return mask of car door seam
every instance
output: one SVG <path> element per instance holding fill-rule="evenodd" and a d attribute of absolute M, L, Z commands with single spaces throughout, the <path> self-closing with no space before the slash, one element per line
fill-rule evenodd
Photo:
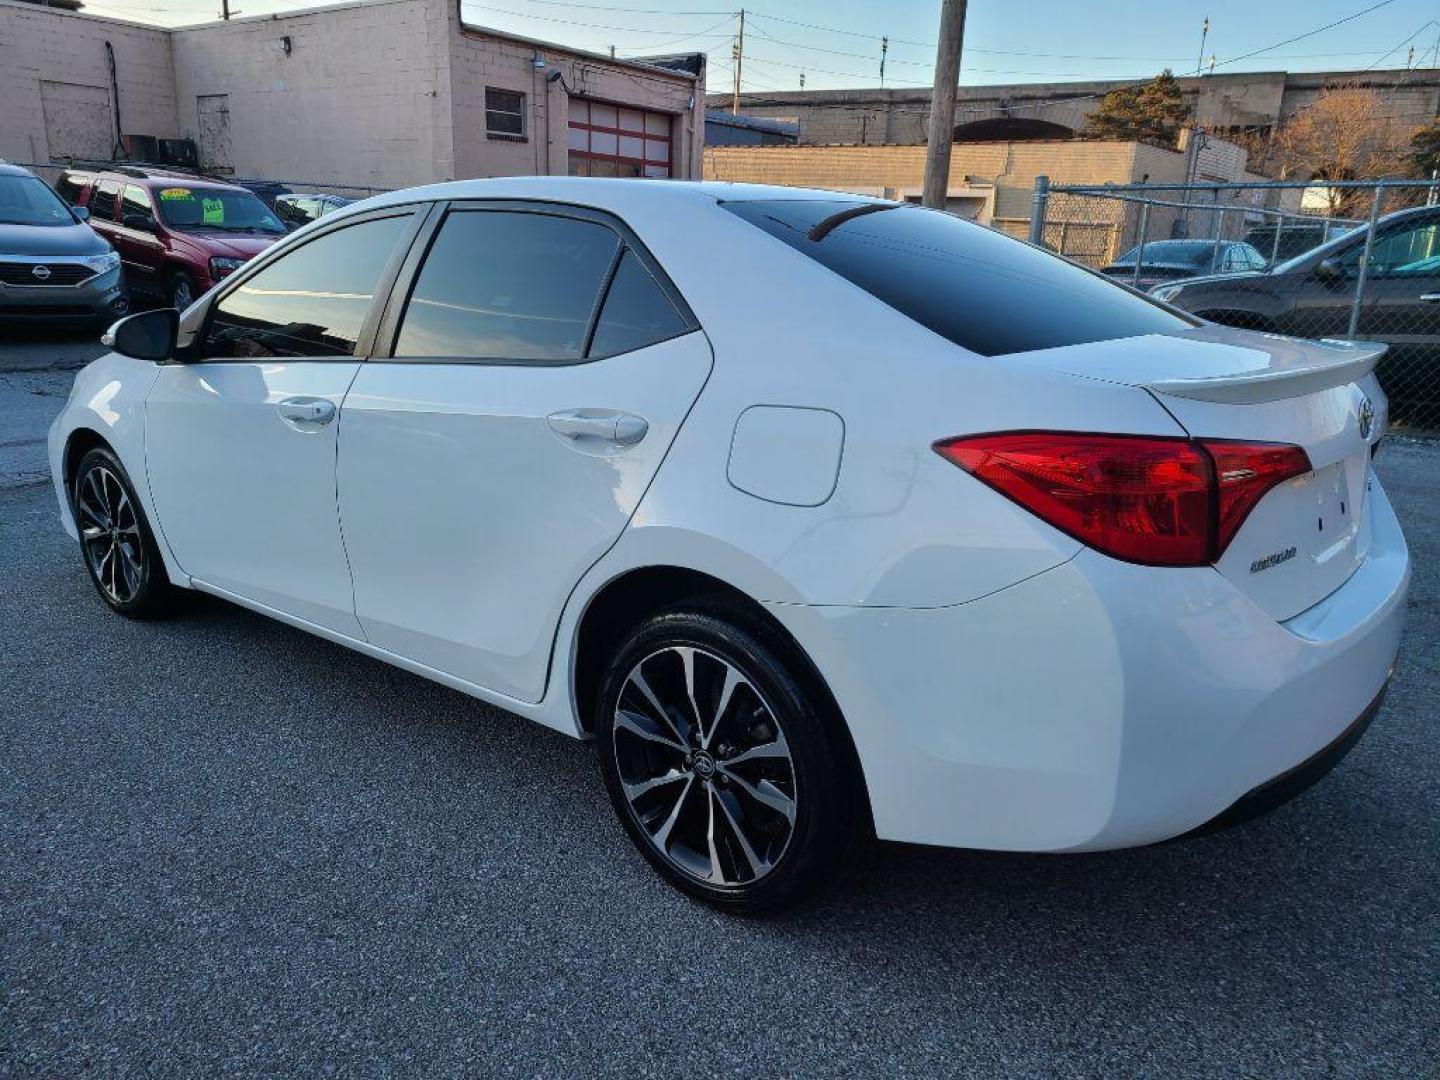
<path fill-rule="evenodd" d="M 369 643 L 368 633 L 359 615 L 353 570 L 348 552 L 339 487 L 340 444 L 345 402 L 366 363 L 362 358 L 357 363 L 351 379 L 340 397 L 334 422 L 335 432 L 332 480 L 332 489 L 334 497 L 334 508 L 342 555 L 345 563 L 351 596 L 351 608 L 353 617 L 362 639 Z"/>
<path fill-rule="evenodd" d="M 669 442 L 629 514 L 611 542 L 578 574 L 566 596 L 552 631 L 552 638 L 547 660 L 544 680 L 537 704 L 544 703 L 550 692 L 556 664 L 556 657 L 561 629 L 581 584 L 595 567 L 611 553 L 625 535 L 669 456 L 686 423 L 696 407 L 714 373 L 716 361 L 715 351 L 706 331 L 702 327 L 697 330 L 703 337 L 710 355 L 710 362 L 705 377 L 689 405 L 676 424 Z M 571 707 L 576 707 L 571 686 Z"/>

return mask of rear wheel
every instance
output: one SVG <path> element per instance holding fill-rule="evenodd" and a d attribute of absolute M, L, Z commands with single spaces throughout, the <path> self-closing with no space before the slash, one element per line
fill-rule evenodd
<path fill-rule="evenodd" d="M 863 797 L 830 709 L 809 686 L 794 651 L 760 620 L 737 608 L 698 605 L 659 613 L 637 628 L 618 650 L 602 682 L 597 729 L 602 772 L 615 809 L 632 841 L 665 878 L 684 892 L 718 907 L 741 912 L 771 909 L 793 903 L 815 889 L 842 864 L 861 831 Z"/>
<path fill-rule="evenodd" d="M 127 617 L 146 618 L 162 614 L 169 608 L 173 592 L 156 548 L 154 538 L 123 467 L 109 450 L 97 448 L 86 453 L 79 464 L 72 485 L 72 500 L 84 563 L 97 592 L 110 608 Z"/>

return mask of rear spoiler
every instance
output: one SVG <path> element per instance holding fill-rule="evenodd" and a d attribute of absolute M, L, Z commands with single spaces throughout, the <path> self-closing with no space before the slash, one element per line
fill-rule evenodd
<path fill-rule="evenodd" d="M 1343 346 L 1343 354 L 1334 356 L 1312 355 L 1304 362 L 1280 369 L 1266 368 L 1251 372 L 1194 379 L 1168 379 L 1149 382 L 1143 387 L 1157 394 L 1189 399 L 1226 403 L 1259 403 L 1303 396 L 1360 380 L 1372 372 L 1389 347 L 1385 344 L 1372 342 L 1320 342 L 1322 346 L 1338 349 Z"/>

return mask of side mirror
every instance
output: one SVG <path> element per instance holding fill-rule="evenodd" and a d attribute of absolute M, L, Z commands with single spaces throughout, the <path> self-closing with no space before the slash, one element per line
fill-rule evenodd
<path fill-rule="evenodd" d="M 127 213 L 122 216 L 122 225 L 128 228 L 151 232 L 155 231 L 156 225 L 154 219 L 148 215 L 137 213 Z"/>
<path fill-rule="evenodd" d="M 100 339 L 102 344 L 125 356 L 155 362 L 164 362 L 172 358 L 176 350 L 180 313 L 172 308 L 162 308 L 132 315 L 115 322 Z"/>
<path fill-rule="evenodd" d="M 1344 277 L 1344 271 L 1338 259 L 1332 257 L 1322 260 L 1314 269 L 1313 274 L 1318 280 L 1328 283 L 1335 283 L 1341 281 Z"/>
<path fill-rule="evenodd" d="M 88 222 L 91 216 L 88 208 L 81 206 L 72 206 L 71 210 L 74 216 L 79 222 L 84 223 Z"/>

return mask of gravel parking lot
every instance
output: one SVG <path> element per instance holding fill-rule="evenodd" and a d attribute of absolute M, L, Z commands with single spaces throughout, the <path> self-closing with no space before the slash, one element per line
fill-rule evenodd
<path fill-rule="evenodd" d="M 779 918 L 738 921 L 687 902 L 656 879 L 614 823 L 587 747 L 382 664 L 219 602 L 199 600 L 173 621 L 137 625 L 108 614 L 92 591 L 43 482 L 43 431 L 90 344 L 30 342 L 0 346 L 0 1075 L 22 1076 L 350 1073 L 898 1075 L 1440 1075 L 1440 443 L 1392 437 L 1378 465 L 1406 526 L 1416 565 L 1407 638 L 1389 701 L 1359 748 L 1320 786 L 1267 818 L 1213 837 L 1123 853 L 1064 857 L 1014 856 L 877 845 L 813 906 Z"/>

